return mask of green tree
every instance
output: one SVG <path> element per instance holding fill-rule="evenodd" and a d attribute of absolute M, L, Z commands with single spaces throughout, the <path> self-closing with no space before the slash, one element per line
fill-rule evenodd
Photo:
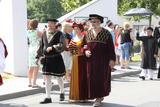
<path fill-rule="evenodd" d="M 63 9 L 61 4 L 59 0 L 27 0 L 27 13 L 28 19 L 32 19 L 35 18 L 39 19 L 40 22 L 46 22 L 46 19 L 49 18 L 58 18 L 64 14 L 64 9 Z"/>
<path fill-rule="evenodd" d="M 93 1 L 91 0 L 61 0 L 61 3 L 65 11 L 65 12 L 69 12 L 87 3 L 90 1 Z"/>
<path fill-rule="evenodd" d="M 127 11 L 133 8 L 147 8 L 154 12 L 156 16 L 157 15 L 160 16 L 160 0 L 118 0 L 118 14 L 122 15 Z M 145 17 L 133 17 L 133 20 L 137 21 Z"/>

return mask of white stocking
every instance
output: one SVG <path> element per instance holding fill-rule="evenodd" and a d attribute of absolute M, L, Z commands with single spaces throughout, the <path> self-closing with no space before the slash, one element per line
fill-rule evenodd
<path fill-rule="evenodd" d="M 153 77 L 154 73 L 152 69 L 148 69 L 148 77 L 153 79 Z"/>
<path fill-rule="evenodd" d="M 140 76 L 144 76 L 144 78 L 147 74 L 147 69 L 143 69 L 142 67 L 142 72 L 141 70 Z"/>
<path fill-rule="evenodd" d="M 51 98 L 51 87 L 52 89 L 51 76 L 50 75 L 46 75 L 46 88 L 45 86 L 46 94 L 46 98 Z"/>
<path fill-rule="evenodd" d="M 57 77 L 58 82 L 61 94 L 62 93 L 64 93 L 64 86 L 63 77 Z"/>

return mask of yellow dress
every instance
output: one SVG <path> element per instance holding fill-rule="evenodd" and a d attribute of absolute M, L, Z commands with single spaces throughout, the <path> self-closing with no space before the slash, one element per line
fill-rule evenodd
<path fill-rule="evenodd" d="M 69 45 L 69 49 L 73 56 L 73 63 L 71 72 L 71 76 L 70 89 L 69 99 L 72 100 L 81 100 L 83 99 L 79 96 L 81 96 L 80 90 L 81 86 L 80 88 L 81 85 L 79 79 L 80 81 L 79 74 L 79 65 L 78 61 L 80 57 L 81 58 L 80 56 L 82 56 L 81 48 L 82 42 L 82 40 L 75 42 L 74 41 L 73 39 L 72 39 Z"/>

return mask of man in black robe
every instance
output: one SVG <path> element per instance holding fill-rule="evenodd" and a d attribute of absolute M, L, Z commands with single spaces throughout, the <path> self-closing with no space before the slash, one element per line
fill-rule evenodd
<path fill-rule="evenodd" d="M 138 31 L 137 34 L 137 35 L 136 39 L 142 41 L 142 49 L 143 51 L 142 56 L 142 60 L 141 64 L 142 70 L 140 76 L 141 79 L 144 80 L 145 80 L 145 79 L 148 74 L 148 78 L 151 80 L 153 80 L 153 70 L 157 69 L 156 68 L 156 58 L 158 50 L 157 46 L 157 42 L 156 38 L 152 36 L 153 30 L 153 28 L 152 27 L 148 27 L 147 30 L 147 36 L 143 36 L 143 34 L 140 38 Z"/>
<path fill-rule="evenodd" d="M 60 89 L 61 92 L 60 97 L 60 101 L 63 101 L 64 99 L 64 87 L 63 78 L 62 78 L 65 74 L 65 68 L 64 63 L 62 58 L 61 53 L 65 48 L 65 40 L 62 32 L 56 29 L 57 24 L 58 20 L 54 19 L 48 19 L 48 29 L 43 33 L 42 38 L 39 49 L 38 48 L 37 55 L 37 62 L 40 57 L 42 57 L 41 61 L 43 64 L 43 69 L 42 67 L 43 75 L 47 76 L 46 77 L 46 99 L 45 97 L 44 101 L 40 102 L 41 104 L 50 103 L 52 102 L 51 98 L 50 93 L 52 87 L 51 78 L 52 76 L 56 76 L 58 78 L 58 82 Z"/>

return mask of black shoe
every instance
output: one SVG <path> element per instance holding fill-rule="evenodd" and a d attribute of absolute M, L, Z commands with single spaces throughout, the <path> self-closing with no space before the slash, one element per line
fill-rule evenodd
<path fill-rule="evenodd" d="M 45 85 L 45 82 L 43 82 L 43 85 Z"/>
<path fill-rule="evenodd" d="M 64 101 L 65 97 L 64 98 L 64 93 L 61 93 L 60 96 L 60 101 Z"/>
<path fill-rule="evenodd" d="M 123 66 L 121 66 L 121 69 L 125 69 L 125 67 Z"/>
<path fill-rule="evenodd" d="M 153 80 L 153 78 L 150 78 L 150 80 Z"/>
<path fill-rule="evenodd" d="M 132 68 L 128 66 L 128 67 L 125 68 L 127 69 L 132 69 Z"/>
<path fill-rule="evenodd" d="M 118 69 L 112 68 L 112 72 L 116 71 Z"/>
<path fill-rule="evenodd" d="M 145 77 L 143 76 L 138 77 L 141 78 L 143 80 L 145 80 Z"/>
<path fill-rule="evenodd" d="M 43 104 L 52 103 L 52 102 L 51 98 L 45 98 L 44 101 L 40 102 L 40 104 Z"/>
<path fill-rule="evenodd" d="M 43 82 L 43 85 L 45 85 L 45 82 Z M 54 85 L 53 81 L 52 84 L 53 85 Z"/>

